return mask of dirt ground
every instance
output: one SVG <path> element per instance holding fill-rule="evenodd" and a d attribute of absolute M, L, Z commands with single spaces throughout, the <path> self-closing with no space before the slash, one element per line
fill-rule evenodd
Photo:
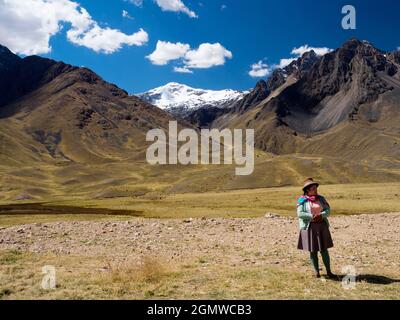
<path fill-rule="evenodd" d="M 217 218 L 181 219 L 169 219 L 165 220 L 137 218 L 121 222 L 67 222 L 39 223 L 0 229 L 0 250 L 16 250 L 27 252 L 63 255 L 104 256 L 113 261 L 122 261 L 146 254 L 161 256 L 168 261 L 178 261 L 182 263 L 202 259 L 214 264 L 233 266 L 243 265 L 254 266 L 267 264 L 289 266 L 309 271 L 309 267 L 304 265 L 304 259 L 309 254 L 296 249 L 299 232 L 297 219 L 277 216 L 273 214 L 266 214 L 264 218 L 238 219 Z M 345 265 L 354 265 L 360 274 L 374 274 L 400 277 L 400 213 L 350 216 L 339 216 L 330 218 L 331 230 L 335 246 L 331 251 L 333 270 L 339 274 Z"/>

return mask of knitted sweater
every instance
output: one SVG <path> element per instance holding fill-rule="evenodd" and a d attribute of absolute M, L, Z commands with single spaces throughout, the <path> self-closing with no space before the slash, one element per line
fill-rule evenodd
<path fill-rule="evenodd" d="M 311 210 L 310 201 L 305 198 L 301 197 L 300 197 L 297 202 L 297 213 L 299 220 L 299 226 L 301 230 L 308 230 L 309 227 L 312 220 L 313 220 L 313 216 Z M 330 214 L 330 207 L 328 203 L 324 197 L 320 195 L 318 195 L 318 199 L 319 199 L 323 207 L 323 211 L 322 211 L 321 215 L 326 222 L 329 228 L 329 224 L 328 217 Z"/>

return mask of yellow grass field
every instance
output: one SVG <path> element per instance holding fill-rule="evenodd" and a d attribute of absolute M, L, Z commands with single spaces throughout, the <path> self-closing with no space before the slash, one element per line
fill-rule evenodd
<path fill-rule="evenodd" d="M 169 194 L 161 192 L 151 192 L 138 196 L 91 200 L 76 198 L 40 203 L 30 201 L 14 204 L 3 201 L 0 206 L 0 299 L 378 299 L 398 299 L 400 295 L 399 237 L 397 230 L 400 220 L 400 183 L 378 183 L 374 184 L 346 184 L 322 185 L 319 190 L 331 204 L 335 246 L 332 256 L 334 269 L 339 275 L 343 266 L 353 264 L 361 269 L 355 290 L 344 290 L 341 281 L 319 280 L 312 278 L 307 254 L 296 250 L 297 224 L 295 209 L 296 199 L 300 194 L 299 187 L 252 189 L 199 193 Z M 42 269 L 46 264 L 57 267 L 57 287 L 53 290 L 41 289 Z M 269 213 L 282 216 L 272 224 L 264 216 Z M 376 236 L 376 229 L 386 233 L 384 240 Z"/>
<path fill-rule="evenodd" d="M 295 216 L 296 200 L 301 194 L 301 187 L 282 187 L 280 188 L 250 189 L 216 192 L 198 193 L 171 194 L 159 192 L 151 192 L 138 197 L 120 197 L 105 199 L 88 200 L 84 199 L 72 199 L 46 202 L 40 205 L 37 210 L 26 209 L 26 213 L 16 210 L 18 214 L 7 214 L 7 211 L 1 211 L 0 226 L 38 222 L 51 221 L 104 219 L 108 217 L 112 219 L 127 219 L 131 216 L 137 216 L 149 218 L 227 217 L 246 218 L 263 216 L 267 213 L 275 213 L 287 216 Z M 322 185 L 318 191 L 327 198 L 332 208 L 332 215 L 351 215 L 396 212 L 400 212 L 400 183 L 370 183 L 366 184 L 360 184 Z M 52 208 L 54 213 L 40 214 L 47 207 Z M 104 214 L 104 209 L 111 209 L 116 211 L 111 215 Z M 90 208 L 94 213 L 87 214 L 83 208 Z M 28 205 L 36 202 L 26 201 L 18 203 Z M 2 201 L 0 207 L 5 206 L 8 202 Z M 56 209 L 61 206 L 65 206 L 62 211 Z M 67 208 L 72 206 L 74 214 Z"/>

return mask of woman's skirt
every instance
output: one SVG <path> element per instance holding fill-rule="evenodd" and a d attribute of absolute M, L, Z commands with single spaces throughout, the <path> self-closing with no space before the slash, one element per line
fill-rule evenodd
<path fill-rule="evenodd" d="M 298 249 L 313 252 L 324 251 L 328 249 L 333 247 L 333 243 L 330 231 L 328 226 L 325 221 L 321 223 L 317 223 L 311 222 L 308 230 L 301 230 L 300 232 L 298 244 Z"/>

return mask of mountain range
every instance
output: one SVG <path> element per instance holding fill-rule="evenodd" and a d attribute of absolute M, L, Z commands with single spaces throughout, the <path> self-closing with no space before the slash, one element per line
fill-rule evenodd
<path fill-rule="evenodd" d="M 351 39 L 341 47 L 332 52 L 320 57 L 311 52 L 304 55 L 297 61 L 283 70 L 276 70 L 266 85 L 259 85 L 245 98 L 221 117 L 217 117 L 210 125 L 217 128 L 234 127 L 254 128 L 256 132 L 256 146 L 262 150 L 276 154 L 308 153 L 339 157 L 343 159 L 356 159 L 372 163 L 388 161 L 398 164 L 400 157 L 399 139 L 400 135 L 400 78 L 399 51 L 391 52 L 384 52 L 374 47 L 368 42 Z M 251 103 L 244 103 L 250 97 Z M 261 98 L 253 100 L 253 96 Z"/>
<path fill-rule="evenodd" d="M 172 192 L 199 192 L 215 190 L 291 185 L 300 183 L 308 175 L 328 183 L 373 182 L 398 181 L 400 175 L 400 52 L 383 52 L 368 42 L 351 39 L 335 50 L 321 57 L 311 50 L 283 69 L 276 69 L 269 78 L 259 81 L 249 93 L 227 90 L 218 92 L 196 89 L 174 83 L 135 97 L 105 80 L 91 70 L 36 56 L 22 58 L 0 45 L 0 200 L 8 201 L 25 200 L 62 199 L 73 196 L 93 199 L 122 196 L 147 196 L 157 198 L 159 193 Z M 145 138 L 148 130 L 156 128 L 166 129 L 170 120 L 177 120 L 181 128 L 230 128 L 255 129 L 256 149 L 256 167 L 253 176 L 236 177 L 231 166 L 151 166 L 146 163 L 145 154 L 148 143 Z"/>
<path fill-rule="evenodd" d="M 106 82 L 89 69 L 76 67 L 60 62 L 35 56 L 20 58 L 4 47 L 0 47 L 0 113 L 2 136 L 2 157 L 10 152 L 8 161 L 23 161 L 22 155 L 30 153 L 29 160 L 42 161 L 47 158 L 63 161 L 102 163 L 117 159 L 124 159 L 143 148 L 146 131 L 155 128 L 168 128 L 168 122 L 174 118 L 156 107 L 143 101 L 112 84 Z M 19 152 L 14 152 L 17 147 Z"/>

